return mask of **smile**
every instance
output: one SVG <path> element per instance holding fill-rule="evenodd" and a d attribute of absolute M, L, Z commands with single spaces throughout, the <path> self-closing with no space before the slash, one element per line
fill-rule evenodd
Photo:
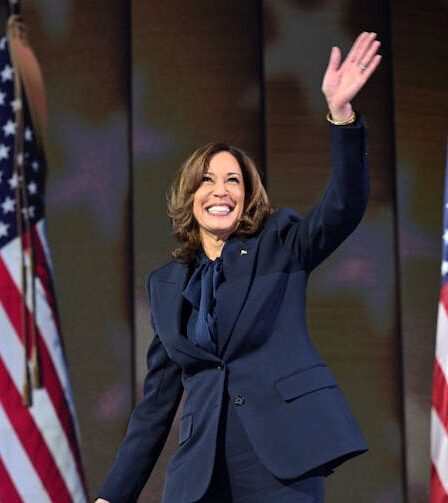
<path fill-rule="evenodd" d="M 215 205 L 210 207 L 206 208 L 206 210 L 209 214 L 216 215 L 228 215 L 233 209 L 234 208 L 227 205 Z"/>

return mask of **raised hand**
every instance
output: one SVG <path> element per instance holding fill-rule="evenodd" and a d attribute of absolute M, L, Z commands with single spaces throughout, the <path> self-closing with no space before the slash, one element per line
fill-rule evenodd
<path fill-rule="evenodd" d="M 341 50 L 337 47 L 333 47 L 331 52 L 329 62 L 323 80 L 322 87 L 322 91 L 327 101 L 328 107 L 333 119 L 339 121 L 343 121 L 349 118 L 352 113 L 351 101 L 365 84 L 378 66 L 381 60 L 381 55 L 377 54 L 379 48 L 381 44 L 376 38 L 376 33 L 362 32 L 357 38 L 344 61 L 341 63 Z"/>

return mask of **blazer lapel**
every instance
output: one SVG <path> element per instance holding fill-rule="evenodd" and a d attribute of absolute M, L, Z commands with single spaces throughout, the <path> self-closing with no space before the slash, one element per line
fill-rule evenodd
<path fill-rule="evenodd" d="M 181 333 L 181 322 L 182 308 L 184 300 L 182 294 L 188 277 L 189 265 L 178 262 L 174 262 L 171 271 L 165 278 L 154 278 L 157 282 L 157 304 L 159 325 L 158 328 L 163 340 L 169 341 L 169 343 L 179 351 L 196 359 L 206 359 L 219 360 L 216 356 L 197 346 L 190 341 L 185 335 Z"/>
<path fill-rule="evenodd" d="M 253 273 L 255 262 L 257 247 L 254 246 L 256 238 L 245 241 L 235 238 L 223 249 L 223 272 L 225 280 L 217 290 L 217 304 L 218 308 L 217 319 L 218 343 L 218 356 L 221 356 L 224 352 L 239 315 L 245 303 L 253 277 Z"/>

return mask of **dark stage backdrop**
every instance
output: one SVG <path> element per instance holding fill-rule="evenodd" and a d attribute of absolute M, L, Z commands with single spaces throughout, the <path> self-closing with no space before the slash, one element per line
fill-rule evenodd
<path fill-rule="evenodd" d="M 113 458 L 135 401 L 140 397 L 145 370 L 145 351 L 152 337 L 143 285 L 149 271 L 167 261 L 173 244 L 165 208 L 165 193 L 176 168 L 191 151 L 207 141 L 229 141 L 253 154 L 265 176 L 272 202 L 304 212 L 320 198 L 327 180 L 329 161 L 325 103 L 319 87 L 332 44 L 346 50 L 360 30 L 377 31 L 383 43 L 384 62 L 355 105 L 367 116 L 373 193 L 367 213 L 359 228 L 335 254 L 312 275 L 308 294 L 310 332 L 320 351 L 334 371 L 370 444 L 371 452 L 341 467 L 327 480 L 327 502 L 426 502 L 429 477 L 429 412 L 439 273 L 443 176 L 446 148 L 448 88 L 447 1 L 287 0 L 169 0 L 164 2 L 153 0 L 29 0 L 22 3 L 32 43 L 45 75 L 49 111 L 48 150 L 49 154 L 48 221 L 65 344 L 81 428 L 83 455 L 92 498 Z M 166 462 L 177 446 L 178 421 L 176 417 L 168 443 L 139 501 L 153 503 L 160 501 Z"/>

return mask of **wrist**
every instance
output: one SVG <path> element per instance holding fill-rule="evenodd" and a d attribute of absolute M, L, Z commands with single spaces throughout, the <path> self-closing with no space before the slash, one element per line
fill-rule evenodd
<path fill-rule="evenodd" d="M 357 119 L 356 112 L 352 111 L 351 115 L 346 119 L 342 121 L 335 120 L 332 116 L 330 111 L 328 111 L 326 118 L 328 122 L 329 122 L 334 125 L 339 126 L 344 126 L 353 124 Z"/>
<path fill-rule="evenodd" d="M 329 114 L 330 112 L 331 117 L 334 121 L 343 123 L 349 120 L 352 116 L 354 112 L 352 107 L 350 103 L 348 103 L 343 106 L 339 107 L 328 104 Z"/>

